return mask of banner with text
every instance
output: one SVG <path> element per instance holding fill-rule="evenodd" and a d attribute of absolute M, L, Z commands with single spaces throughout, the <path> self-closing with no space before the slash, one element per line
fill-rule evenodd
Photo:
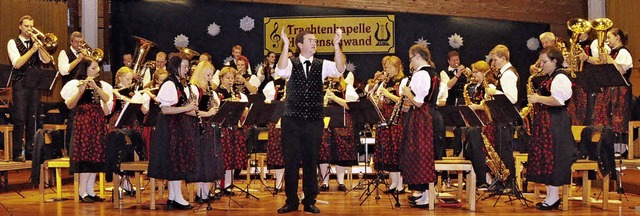
<path fill-rule="evenodd" d="M 341 44 L 343 53 L 395 53 L 395 19 L 394 15 L 375 15 L 371 16 L 343 16 L 321 17 L 264 17 L 265 43 L 265 56 L 268 51 L 280 53 L 283 45 L 281 33 L 282 27 L 290 41 L 290 50 L 296 50 L 295 37 L 300 31 L 309 30 L 314 34 L 317 40 L 317 53 L 333 53 L 333 40 L 336 29 L 341 28 L 343 32 Z"/>

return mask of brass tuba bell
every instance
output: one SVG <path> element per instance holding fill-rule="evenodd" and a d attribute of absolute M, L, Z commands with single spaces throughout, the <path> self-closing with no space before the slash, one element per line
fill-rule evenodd
<path fill-rule="evenodd" d="M 581 18 L 574 18 L 567 21 L 567 28 L 572 31 L 572 36 L 569 41 L 570 43 L 570 59 L 566 59 L 572 72 L 577 72 L 582 71 L 583 62 L 578 57 L 583 50 L 578 43 L 579 37 L 581 34 L 586 33 L 590 31 L 592 27 L 590 22 Z"/>
<path fill-rule="evenodd" d="M 190 60 L 195 56 L 199 56 L 200 54 L 200 53 L 196 51 L 189 48 L 183 47 L 176 47 L 180 52 L 181 55 L 187 59 Z"/>
<path fill-rule="evenodd" d="M 133 38 L 137 41 L 138 45 L 135 52 L 135 60 L 133 68 L 132 68 L 134 73 L 138 79 L 135 79 L 135 83 L 136 89 L 137 89 L 143 85 L 142 81 L 142 77 L 144 77 L 144 72 L 145 72 L 144 68 L 145 58 L 146 56 L 149 52 L 150 48 L 156 45 L 155 43 L 151 41 L 137 36 L 133 36 Z"/>
<path fill-rule="evenodd" d="M 591 25 L 594 30 L 596 30 L 597 34 L 598 44 L 598 51 L 599 55 L 604 55 L 608 53 L 605 48 L 604 46 L 605 42 L 605 34 L 607 30 L 613 26 L 613 22 L 610 19 L 606 18 L 598 18 L 591 21 Z"/>

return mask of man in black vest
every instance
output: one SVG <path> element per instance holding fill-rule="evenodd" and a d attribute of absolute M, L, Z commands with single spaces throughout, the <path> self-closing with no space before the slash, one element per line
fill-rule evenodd
<path fill-rule="evenodd" d="M 323 92 L 322 86 L 324 78 L 341 76 L 346 67 L 344 58 L 339 45 L 343 30 L 337 29 L 334 38 L 334 62 L 313 58 L 316 51 L 316 37 L 309 31 L 302 31 L 295 37 L 295 42 L 300 52 L 299 57 L 289 58 L 285 55 L 281 55 L 276 70 L 276 75 L 288 79 L 286 90 L 285 109 L 281 119 L 282 131 L 282 142 L 285 159 L 285 190 L 287 198 L 285 205 L 279 209 L 277 213 L 285 213 L 293 211 L 297 211 L 299 203 L 297 192 L 300 163 L 302 160 L 304 197 L 302 201 L 305 212 L 316 213 L 321 212 L 315 205 L 315 199 L 318 193 L 316 165 L 323 132 Z M 283 43 L 283 53 L 289 53 L 289 40 L 283 27 L 281 32 Z"/>
<path fill-rule="evenodd" d="M 76 66 L 80 63 L 85 56 L 81 51 L 81 47 L 85 42 L 82 33 L 75 31 L 70 36 L 70 45 L 69 49 L 63 50 L 59 53 L 58 60 L 59 71 L 63 81 L 62 85 L 66 84 L 69 80 L 74 79 L 77 70 Z"/>
<path fill-rule="evenodd" d="M 44 63 L 49 63 L 51 60 L 43 49 L 39 49 L 40 45 L 32 40 L 32 31 L 34 24 L 34 20 L 30 15 L 26 15 L 20 18 L 19 23 L 20 35 L 16 38 L 10 40 L 7 44 L 7 49 L 10 60 L 13 66 L 11 81 L 12 85 L 12 118 L 14 122 L 12 159 L 15 161 L 24 161 L 26 157 L 22 157 L 23 135 L 26 140 L 25 152 L 27 152 L 26 156 L 31 157 L 28 153 L 31 149 L 33 138 L 36 128 L 36 115 L 37 109 L 40 105 L 40 95 L 37 87 L 27 87 L 25 80 L 25 76 L 28 68 L 38 68 Z M 34 55 L 37 51 L 38 55 Z"/>
<path fill-rule="evenodd" d="M 461 71 L 466 67 L 460 64 L 460 59 L 458 51 L 451 51 L 447 54 L 448 58 L 448 70 L 444 71 L 447 75 L 447 77 L 443 77 L 443 82 L 446 82 L 448 90 L 448 95 L 446 99 L 446 105 L 455 106 L 459 103 L 464 103 L 463 96 L 463 89 L 465 84 L 467 84 L 467 78 Z"/>

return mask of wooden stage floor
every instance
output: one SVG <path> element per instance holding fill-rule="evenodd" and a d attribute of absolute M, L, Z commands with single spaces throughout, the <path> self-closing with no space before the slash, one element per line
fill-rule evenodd
<path fill-rule="evenodd" d="M 64 181 L 63 196 L 71 200 L 41 203 L 37 188 L 28 187 L 22 194 L 26 197 L 22 198 L 12 190 L 22 188 L 22 183 L 28 179 L 29 171 L 10 171 L 11 190 L 3 189 L 0 195 L 0 215 L 58 215 L 62 216 L 79 215 L 188 215 L 208 214 L 215 215 L 275 215 L 277 209 L 285 203 L 285 196 L 283 192 L 273 196 L 266 191 L 257 179 L 249 186 L 260 200 L 248 199 L 243 196 L 233 196 L 234 200 L 241 204 L 243 208 L 226 198 L 212 203 L 213 210 L 206 212 L 204 206 L 199 210 L 192 211 L 166 210 L 165 205 L 158 205 L 156 210 L 150 210 L 148 205 L 149 197 L 149 191 L 142 192 L 143 204 L 137 204 L 134 197 L 126 197 L 120 202 L 124 205 L 122 209 L 114 209 L 111 202 L 86 204 L 73 202 L 72 180 L 68 178 Z M 634 207 L 640 204 L 640 195 L 626 193 L 630 201 L 623 200 L 621 204 L 618 200 L 618 194 L 612 191 L 611 196 L 612 201 L 609 206 L 609 210 L 603 211 L 600 203 L 593 203 L 589 206 L 584 206 L 578 201 L 570 201 L 569 211 L 554 210 L 550 211 L 540 211 L 535 209 L 531 203 L 528 208 L 516 200 L 513 205 L 505 202 L 507 197 L 501 198 L 496 207 L 492 206 L 497 198 L 491 198 L 477 201 L 476 213 L 469 212 L 469 205 L 463 200 L 464 205 L 460 208 L 436 207 L 435 211 L 430 211 L 426 209 L 417 209 L 408 207 L 406 194 L 400 196 L 401 207 L 392 209 L 391 202 L 387 195 L 381 193 L 381 198 L 377 201 L 373 195 L 363 205 L 359 206 L 362 190 L 356 190 L 346 195 L 342 192 L 337 191 L 335 180 L 331 180 L 331 191 L 320 193 L 317 199 L 328 202 L 316 204 L 322 210 L 321 215 L 464 215 L 528 215 L 535 214 L 554 215 L 558 214 L 569 215 L 636 215 L 640 213 L 635 211 Z M 47 199 L 56 196 L 50 189 L 46 189 Z M 246 186 L 246 180 L 236 180 L 235 183 L 242 187 Z M 580 196 L 580 189 L 573 187 L 573 196 Z M 300 215 L 305 213 L 300 211 L 284 215 Z M 601 191 L 597 188 L 593 188 L 594 197 Z M 528 199 L 533 199 L 533 193 L 524 194 Z M 105 198 L 109 199 L 111 192 L 107 192 Z M 268 180 L 267 185 L 273 185 L 273 181 Z M 165 191 L 164 200 L 168 196 Z"/>

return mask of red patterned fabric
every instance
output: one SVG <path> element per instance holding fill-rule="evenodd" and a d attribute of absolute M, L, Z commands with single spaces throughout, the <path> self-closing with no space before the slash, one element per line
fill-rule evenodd
<path fill-rule="evenodd" d="M 245 131 L 243 128 L 239 129 L 234 127 L 233 129 L 225 128 L 221 129 L 221 141 L 223 152 L 223 157 L 225 164 L 225 170 L 238 169 L 242 169 L 246 167 L 247 159 L 247 152 Z"/>
<path fill-rule="evenodd" d="M 152 138 L 152 134 L 154 130 L 154 127 L 150 126 L 144 126 L 143 128 L 142 137 L 145 144 L 145 146 L 147 158 L 150 158 L 150 147 Z"/>
<path fill-rule="evenodd" d="M 193 146 L 194 142 L 199 141 L 194 139 L 198 136 L 196 128 L 198 128 L 197 123 L 198 120 L 194 117 L 183 114 L 178 114 L 174 115 L 166 115 L 169 133 L 169 150 L 168 148 L 169 156 L 169 161 L 171 161 L 169 169 L 175 173 L 192 173 L 195 171 L 197 164 L 195 164 L 198 150 Z"/>
<path fill-rule="evenodd" d="M 375 153 L 376 169 L 382 170 L 393 171 L 397 171 L 398 169 L 400 153 L 400 146 L 402 141 L 403 131 L 402 122 L 402 118 L 399 118 L 398 125 L 389 125 L 386 127 L 376 127 L 376 147 Z M 381 113 L 387 118 L 391 115 L 394 105 L 395 104 L 388 104 L 384 103 L 380 108 Z M 384 164 L 384 167 L 380 166 Z"/>
<path fill-rule="evenodd" d="M 530 142 L 529 156 L 528 163 L 527 172 L 529 176 L 543 176 L 550 175 L 554 167 L 554 144 L 551 132 L 550 124 L 551 118 L 548 112 L 537 103 L 534 107 L 535 114 L 534 119 L 535 124 L 532 124 L 531 130 L 532 134 Z"/>
<path fill-rule="evenodd" d="M 75 108 L 74 127 L 73 139 L 74 145 L 73 161 L 80 162 L 105 163 L 105 151 L 106 147 L 104 141 L 104 139 L 107 133 L 107 122 L 100 104 L 95 104 L 80 104 Z"/>
<path fill-rule="evenodd" d="M 325 163 L 330 163 L 331 161 L 331 155 L 330 151 L 331 141 L 331 133 L 330 133 L 328 128 L 324 128 L 323 131 L 322 142 L 319 149 L 318 164 Z"/>
<path fill-rule="evenodd" d="M 400 161 L 400 168 L 404 174 L 403 173 L 405 184 L 427 184 L 435 181 L 436 177 L 434 155 L 434 145 L 433 118 L 429 111 L 431 107 L 426 103 L 421 107 L 404 114 L 409 114 L 408 121 L 404 123 L 405 127 L 405 136 L 402 145 L 402 151 Z"/>
<path fill-rule="evenodd" d="M 276 128 L 275 123 L 269 123 L 268 125 L 269 129 L 268 134 L 268 140 L 266 149 L 267 151 L 267 165 L 269 169 L 277 169 L 284 168 L 284 156 L 282 148 L 281 135 L 282 128 Z"/>
<path fill-rule="evenodd" d="M 578 85 L 574 85 L 572 88 L 573 92 L 572 96 L 567 106 L 567 111 L 572 121 L 572 125 L 583 125 L 586 117 L 587 103 L 587 94 L 582 87 Z"/>
<path fill-rule="evenodd" d="M 599 126 L 611 126 L 614 132 L 620 133 L 624 133 L 628 132 L 628 124 L 630 116 L 630 87 L 608 87 L 601 93 L 597 94 L 594 110 L 593 124 Z"/>

